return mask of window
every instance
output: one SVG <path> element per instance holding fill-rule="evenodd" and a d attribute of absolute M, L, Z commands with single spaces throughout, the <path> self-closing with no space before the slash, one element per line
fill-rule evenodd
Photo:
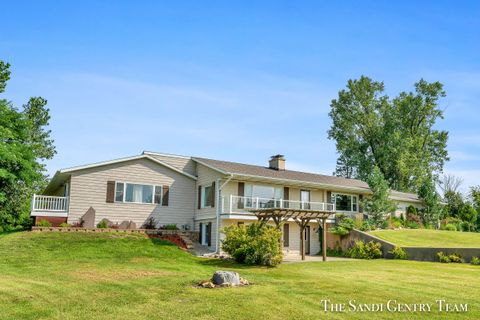
<path fill-rule="evenodd" d="M 245 207 L 249 208 L 256 207 L 256 198 L 258 198 L 258 208 L 264 208 L 273 207 L 275 200 L 283 198 L 283 187 L 278 187 L 259 185 L 245 184 L 245 194 L 246 200 Z"/>
<path fill-rule="evenodd" d="M 301 205 L 300 209 L 310 209 L 310 191 L 306 190 L 301 190 L 300 193 L 300 197 Z"/>
<path fill-rule="evenodd" d="M 213 206 L 212 205 L 212 193 L 213 191 L 211 185 L 207 186 L 203 186 L 202 189 L 202 208 L 209 207 Z"/>
<path fill-rule="evenodd" d="M 162 187 L 160 186 L 149 185 L 128 183 L 120 182 L 116 182 L 115 198 L 115 202 L 135 203 L 160 204 L 162 199 Z"/>
<path fill-rule="evenodd" d="M 333 202 L 335 203 L 337 212 L 338 211 L 345 211 L 354 212 L 358 211 L 358 203 L 357 196 L 353 195 L 340 194 L 336 193 L 337 194 L 332 194 Z"/>

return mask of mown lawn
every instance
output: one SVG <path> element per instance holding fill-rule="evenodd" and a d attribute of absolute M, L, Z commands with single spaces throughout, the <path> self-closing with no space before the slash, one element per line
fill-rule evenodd
<path fill-rule="evenodd" d="M 480 233 L 466 232 L 450 231 L 423 229 L 404 229 L 402 230 L 378 230 L 369 232 L 370 234 L 400 246 L 411 247 L 429 247 L 458 248 L 480 248 Z"/>
<path fill-rule="evenodd" d="M 284 264 L 277 268 L 246 267 L 222 261 L 194 257 L 172 245 L 137 235 L 56 233 L 39 233 L 21 232 L 0 236 L 0 319 L 318 319 L 323 317 L 339 319 L 434 318 L 471 319 L 480 317 L 480 266 L 387 260 L 294 263 Z M 437 313 L 324 313 L 320 307 L 320 300 L 326 298 L 336 302 L 346 302 L 353 298 L 358 303 L 386 303 L 389 298 L 402 303 L 434 303 L 436 299 L 445 299 L 451 303 L 469 303 L 469 312 L 457 314 Z M 235 270 L 255 284 L 243 288 L 198 289 L 193 286 L 197 281 L 209 278 L 214 271 L 220 269 Z"/>

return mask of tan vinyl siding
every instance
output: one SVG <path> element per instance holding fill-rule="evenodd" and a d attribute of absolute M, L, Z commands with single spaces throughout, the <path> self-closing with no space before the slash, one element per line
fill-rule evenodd
<path fill-rule="evenodd" d="M 196 164 L 192 159 L 188 157 L 174 156 L 165 155 L 149 153 L 147 154 L 152 157 L 168 164 L 176 168 L 192 175 L 196 175 Z"/>
<path fill-rule="evenodd" d="M 71 182 L 70 210 L 68 219 L 69 223 L 74 223 L 92 206 L 96 211 L 95 223 L 98 223 L 101 219 L 106 218 L 116 223 L 133 220 L 139 228 L 149 216 L 153 216 L 156 220 L 158 225 L 174 223 L 180 226 L 186 224 L 192 226 L 195 200 L 195 180 L 181 174 L 147 159 L 139 159 L 93 168 L 82 170 L 72 173 Z M 169 186 L 169 205 L 153 204 L 117 203 L 106 203 L 106 197 L 107 181 L 118 181 L 142 184 L 165 185 Z"/>
<path fill-rule="evenodd" d="M 209 186 L 219 178 L 224 176 L 220 173 L 200 164 L 197 164 L 197 175 L 198 175 L 196 191 L 194 196 L 195 202 L 196 218 L 197 220 L 201 219 L 205 219 L 216 218 L 216 213 L 218 202 L 219 201 L 215 201 L 215 207 L 211 208 L 211 207 L 202 208 L 198 209 L 197 201 L 198 197 L 198 186 Z"/>

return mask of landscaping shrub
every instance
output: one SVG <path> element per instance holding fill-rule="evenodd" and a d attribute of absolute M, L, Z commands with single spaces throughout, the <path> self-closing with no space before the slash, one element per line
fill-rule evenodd
<path fill-rule="evenodd" d="M 462 221 L 459 225 L 459 230 L 464 232 L 468 232 L 473 231 L 472 228 L 473 230 L 473 225 L 470 223 L 466 221 Z"/>
<path fill-rule="evenodd" d="M 331 248 L 327 248 L 327 256 L 332 257 L 344 257 L 345 255 L 345 253 L 343 251 L 340 247 L 338 247 L 333 249 Z"/>
<path fill-rule="evenodd" d="M 443 228 L 444 230 L 451 231 L 457 231 L 457 227 L 453 224 L 451 223 L 446 224 Z"/>
<path fill-rule="evenodd" d="M 455 253 L 448 255 L 446 255 L 442 252 L 438 252 L 437 255 L 441 263 L 451 263 L 449 262 L 456 263 L 463 263 L 464 261 L 460 255 Z"/>
<path fill-rule="evenodd" d="M 36 226 L 43 227 L 51 227 L 52 225 L 49 221 L 42 219 L 43 220 L 39 220 L 36 225 Z"/>
<path fill-rule="evenodd" d="M 420 224 L 414 221 L 407 221 L 405 226 L 408 228 L 413 229 L 418 229 L 420 228 Z"/>
<path fill-rule="evenodd" d="M 403 248 L 395 246 L 391 251 L 388 252 L 391 253 L 393 255 L 394 259 L 403 259 L 403 260 L 407 259 L 407 254 Z"/>
<path fill-rule="evenodd" d="M 178 230 L 178 228 L 176 224 L 165 224 L 167 225 L 163 225 L 158 229 L 165 230 Z"/>
<path fill-rule="evenodd" d="M 63 223 L 62 223 L 58 226 L 64 228 L 70 227 L 70 224 L 69 224 L 65 222 Z"/>
<path fill-rule="evenodd" d="M 472 257 L 471 261 L 469 262 L 473 265 L 480 265 L 480 258 L 478 257 Z"/>
<path fill-rule="evenodd" d="M 336 217 L 336 221 L 335 225 L 331 228 L 329 230 L 330 233 L 341 236 L 341 237 L 349 234 L 351 230 L 353 230 L 355 226 L 355 221 L 351 218 L 345 217 L 345 215 L 341 214 L 337 214 Z"/>
<path fill-rule="evenodd" d="M 358 259 L 376 259 L 382 257 L 381 244 L 378 242 L 369 241 L 371 242 L 365 243 L 359 239 L 346 253 L 347 257 Z"/>
<path fill-rule="evenodd" d="M 449 256 L 450 262 L 457 263 L 463 263 L 464 261 L 460 255 L 455 253 L 450 255 Z"/>
<path fill-rule="evenodd" d="M 414 222 L 420 227 L 422 225 L 422 221 L 420 216 L 418 214 L 412 213 L 408 213 L 407 211 L 407 226 L 409 222 Z"/>
<path fill-rule="evenodd" d="M 154 218 L 153 217 L 149 217 L 145 222 L 142 227 L 144 228 L 142 229 L 156 229 L 156 222 Z"/>
<path fill-rule="evenodd" d="M 108 222 L 106 220 L 102 220 L 97 224 L 97 228 L 102 228 L 100 229 L 108 228 Z"/>
<path fill-rule="evenodd" d="M 438 252 L 437 255 L 439 259 L 440 262 L 443 263 L 449 263 L 450 261 L 449 256 L 444 254 L 443 252 Z"/>
<path fill-rule="evenodd" d="M 388 228 L 393 229 L 397 229 L 403 226 L 404 223 L 405 222 L 400 219 L 402 218 L 394 217 L 395 216 L 388 218 Z"/>
<path fill-rule="evenodd" d="M 376 229 L 376 227 L 375 222 L 370 219 L 365 219 L 362 224 L 360 228 L 361 231 L 370 231 Z"/>
<path fill-rule="evenodd" d="M 225 239 L 222 242 L 222 249 L 233 257 L 234 260 L 240 263 L 255 265 L 275 266 L 281 263 L 283 257 L 280 244 L 281 231 L 274 227 L 257 223 L 246 225 L 242 225 L 238 226 L 232 225 L 224 228 Z"/>

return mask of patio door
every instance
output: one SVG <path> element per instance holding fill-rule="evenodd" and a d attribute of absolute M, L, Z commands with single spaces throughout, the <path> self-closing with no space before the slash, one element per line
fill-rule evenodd
<path fill-rule="evenodd" d="M 302 209 L 310 209 L 310 191 L 308 190 L 301 190 L 300 193 L 300 202 L 301 200 L 300 207 Z"/>

